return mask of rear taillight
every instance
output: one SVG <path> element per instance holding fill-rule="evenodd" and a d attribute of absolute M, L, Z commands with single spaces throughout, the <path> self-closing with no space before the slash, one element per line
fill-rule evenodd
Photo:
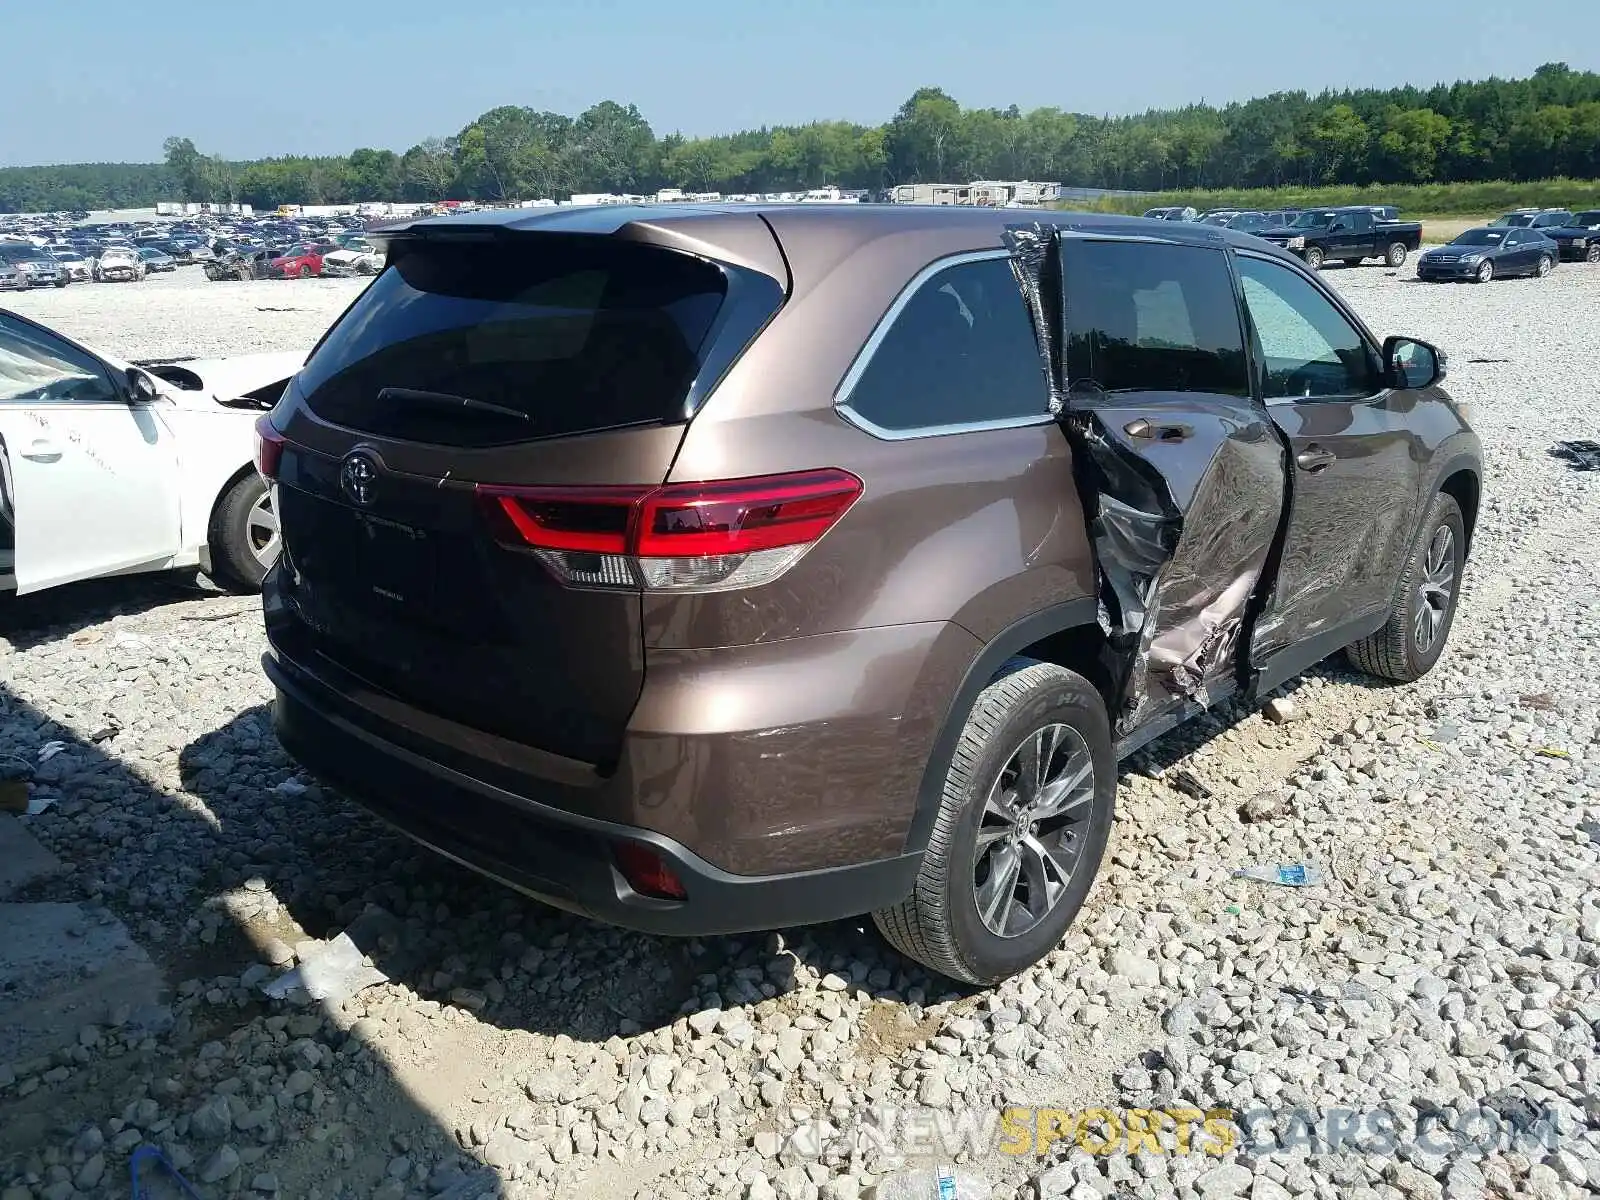
<path fill-rule="evenodd" d="M 257 471 L 268 482 L 276 482 L 285 439 L 271 424 L 269 415 L 263 415 L 256 421 L 254 429 L 254 460 Z"/>
<path fill-rule="evenodd" d="M 503 542 L 531 548 L 562 581 L 581 586 L 640 588 L 653 591 L 718 591 L 764 584 L 781 575 L 838 521 L 860 495 L 864 486 L 856 476 L 839 469 L 726 481 L 630 488 L 620 487 L 568 488 L 477 486 Z"/>

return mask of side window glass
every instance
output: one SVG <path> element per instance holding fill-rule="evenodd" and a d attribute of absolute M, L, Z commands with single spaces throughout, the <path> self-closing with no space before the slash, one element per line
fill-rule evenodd
<path fill-rule="evenodd" d="M 1369 395 L 1376 391 L 1376 376 L 1371 354 L 1361 334 L 1314 285 L 1289 268 L 1257 258 L 1239 256 L 1238 262 L 1246 304 L 1260 341 L 1265 367 L 1265 398 L 1303 398 Z"/>
<path fill-rule="evenodd" d="M 1237 302 L 1225 252 L 1207 247 L 1081 239 L 1069 241 L 1065 248 L 1067 364 L 1069 390 L 1202 392 L 1244 397 L 1251 393 Z"/>
<path fill-rule="evenodd" d="M 0 402 L 25 403 L 29 402 L 56 403 L 66 402 L 99 403 L 120 400 L 120 395 L 102 365 L 97 359 L 42 331 L 0 314 Z"/>
<path fill-rule="evenodd" d="M 844 400 L 853 412 L 885 430 L 900 431 L 1044 415 L 1049 412 L 1049 391 L 1028 311 L 1007 257 L 953 264 L 926 279 L 897 313 Z"/>

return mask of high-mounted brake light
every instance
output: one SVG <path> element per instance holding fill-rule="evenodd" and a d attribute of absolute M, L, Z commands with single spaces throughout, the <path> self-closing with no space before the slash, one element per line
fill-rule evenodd
<path fill-rule="evenodd" d="M 254 463 L 259 474 L 268 482 L 276 482 L 284 446 L 285 438 L 270 424 L 270 415 L 264 414 L 254 424 Z"/>
<path fill-rule="evenodd" d="M 831 469 L 735 480 L 646 487 L 504 487 L 480 484 L 478 489 L 503 541 L 532 549 L 562 581 L 584 586 L 633 587 L 664 591 L 716 591 L 767 583 L 789 569 L 849 508 L 864 490 L 861 481 L 849 472 Z"/>

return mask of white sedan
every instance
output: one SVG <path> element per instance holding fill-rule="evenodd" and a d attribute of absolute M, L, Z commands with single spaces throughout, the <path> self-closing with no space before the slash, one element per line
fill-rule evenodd
<path fill-rule="evenodd" d="M 279 537 L 268 491 L 253 466 L 253 423 L 272 404 L 305 359 L 305 354 L 261 354 L 228 359 L 133 366 L 95 352 L 10 311 L 0 310 L 0 464 L 4 470 L 0 509 L 0 590 L 25 594 L 92 577 L 198 567 L 218 582 L 236 590 L 255 590 L 279 553 Z"/>

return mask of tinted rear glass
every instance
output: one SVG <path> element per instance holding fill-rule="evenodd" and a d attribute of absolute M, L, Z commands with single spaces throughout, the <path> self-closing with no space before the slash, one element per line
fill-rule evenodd
<path fill-rule="evenodd" d="M 421 243 L 397 248 L 396 259 L 334 328 L 296 379 L 311 410 L 335 424 L 406 439 L 458 445 L 494 444 L 686 419 L 685 400 L 699 366 L 699 353 L 726 295 L 726 279 L 719 268 L 687 255 L 652 247 L 543 235 L 485 243 Z M 477 402 L 456 406 L 384 390 L 404 389 Z"/>

